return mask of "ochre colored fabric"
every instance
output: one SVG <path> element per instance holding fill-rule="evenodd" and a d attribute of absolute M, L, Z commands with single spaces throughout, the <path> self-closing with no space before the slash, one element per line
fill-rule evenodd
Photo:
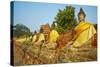
<path fill-rule="evenodd" d="M 84 43 L 90 39 L 95 33 L 96 35 L 96 31 L 93 25 L 87 22 L 81 22 L 76 26 L 75 30 L 76 34 L 74 37 L 73 47 L 74 46 L 75 47 L 79 47 L 83 45 L 83 43 Z"/>
<path fill-rule="evenodd" d="M 45 40 L 44 34 L 42 33 L 40 33 L 39 36 L 39 38 L 37 42 L 40 42 Z"/>
<path fill-rule="evenodd" d="M 36 34 L 35 36 L 34 34 L 32 42 L 35 42 L 37 38 Z"/>
<path fill-rule="evenodd" d="M 52 30 L 50 33 L 49 40 L 49 42 L 56 42 L 57 38 L 58 40 L 59 34 L 56 30 Z"/>

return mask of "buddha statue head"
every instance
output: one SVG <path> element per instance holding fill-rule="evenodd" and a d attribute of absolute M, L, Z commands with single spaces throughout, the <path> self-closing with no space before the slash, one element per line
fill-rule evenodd
<path fill-rule="evenodd" d="M 85 21 L 86 14 L 85 13 L 82 8 L 80 8 L 80 12 L 78 14 L 78 18 L 79 22 Z"/>

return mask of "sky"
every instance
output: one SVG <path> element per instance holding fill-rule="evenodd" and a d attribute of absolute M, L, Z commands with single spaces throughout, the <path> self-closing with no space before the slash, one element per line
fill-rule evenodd
<path fill-rule="evenodd" d="M 64 4 L 50 3 L 46 3 L 32 2 L 15 1 L 14 2 L 14 6 L 13 4 L 14 12 L 13 10 L 14 14 L 14 25 L 19 24 L 23 24 L 29 28 L 30 28 L 30 29 L 33 33 L 35 29 L 36 30 L 38 31 L 41 25 L 49 23 L 51 25 L 54 20 L 54 19 L 57 14 L 59 9 L 63 10 L 65 7 L 66 6 L 70 5 L 68 4 Z M 95 6 L 78 5 L 69 4 L 74 7 L 75 7 L 75 14 L 77 19 L 77 15 L 81 7 L 82 7 L 84 11 L 86 14 L 86 21 L 88 21 L 94 24 L 98 23 L 97 22 L 97 7 Z"/>

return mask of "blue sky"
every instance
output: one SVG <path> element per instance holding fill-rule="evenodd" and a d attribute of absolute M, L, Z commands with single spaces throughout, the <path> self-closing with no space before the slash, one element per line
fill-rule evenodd
<path fill-rule="evenodd" d="M 40 25 L 48 23 L 51 25 L 54 20 L 54 18 L 56 15 L 59 9 L 64 9 L 66 5 L 67 6 L 69 5 L 67 4 L 62 4 L 48 3 L 41 3 L 33 2 L 29 2 L 15 1 L 14 4 L 14 25 L 17 24 L 23 24 L 27 26 L 29 28 L 30 28 L 31 31 L 38 30 L 39 30 L 40 26 Z M 78 13 L 80 9 L 80 7 L 82 7 L 86 14 L 86 20 L 94 24 L 95 23 L 97 23 L 97 8 L 96 6 L 92 6 L 78 5 L 73 5 L 71 6 L 75 7 L 75 15 L 77 16 Z"/>

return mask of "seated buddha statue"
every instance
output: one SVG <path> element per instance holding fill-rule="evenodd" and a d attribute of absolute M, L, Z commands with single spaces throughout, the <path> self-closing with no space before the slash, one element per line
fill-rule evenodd
<path fill-rule="evenodd" d="M 82 8 L 80 8 L 80 12 L 78 14 L 78 18 L 79 24 L 74 28 L 74 32 L 75 34 L 74 35 L 73 42 L 72 46 L 75 47 L 80 47 L 90 39 L 96 34 L 96 31 L 94 25 L 90 22 L 85 21 L 86 15 Z"/>

